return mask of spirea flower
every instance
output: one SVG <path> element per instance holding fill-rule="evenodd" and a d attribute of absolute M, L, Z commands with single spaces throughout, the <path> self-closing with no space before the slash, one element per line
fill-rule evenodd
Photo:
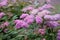
<path fill-rule="evenodd" d="M 60 14 L 55 14 L 57 15 L 46 15 L 45 14 L 44 19 L 47 20 L 53 21 L 60 20 Z"/>
<path fill-rule="evenodd" d="M 37 14 L 39 10 L 37 9 L 32 9 L 34 10 L 30 11 L 30 14 L 35 15 Z"/>
<path fill-rule="evenodd" d="M 26 22 L 26 23 L 31 24 L 34 22 L 34 15 L 30 15 L 28 16 L 23 20 Z"/>
<path fill-rule="evenodd" d="M 37 15 L 41 17 L 43 17 L 43 16 L 51 14 L 51 12 L 47 10 L 44 10 L 40 12 L 39 11 Z"/>
<path fill-rule="evenodd" d="M 27 19 L 27 21 L 25 21 L 29 24 L 32 24 L 34 21 L 34 19 Z"/>
<path fill-rule="evenodd" d="M 0 18 L 1 18 L 6 14 L 4 12 L 0 12 Z"/>
<path fill-rule="evenodd" d="M 57 40 L 60 40 L 60 30 L 58 30 L 57 36 Z"/>
<path fill-rule="evenodd" d="M 31 5 L 27 7 L 26 6 L 27 10 L 29 10 L 30 11 L 34 9 L 35 8 Z"/>
<path fill-rule="evenodd" d="M 24 18 L 28 16 L 28 14 L 24 14 L 24 12 L 20 17 L 20 18 Z"/>
<path fill-rule="evenodd" d="M 39 12 L 42 12 L 40 11 L 44 10 L 42 7 L 38 7 Z"/>
<path fill-rule="evenodd" d="M 44 18 L 46 20 L 56 20 L 53 16 L 49 15 L 45 15 Z"/>
<path fill-rule="evenodd" d="M 4 26 L 9 26 L 9 22 L 5 21 L 7 22 L 4 22 Z"/>
<path fill-rule="evenodd" d="M 14 22 L 15 24 L 21 21 L 18 19 L 16 20 L 14 20 Z"/>
<path fill-rule="evenodd" d="M 2 28 L 5 28 L 5 26 L 6 25 L 2 24 L 1 23 L 0 28 L 4 29 Z"/>
<path fill-rule="evenodd" d="M 42 6 L 42 7 L 46 9 L 53 8 L 55 8 L 50 4 L 46 4 Z"/>
<path fill-rule="evenodd" d="M 60 20 L 60 14 L 55 14 L 54 17 L 58 20 Z"/>
<path fill-rule="evenodd" d="M 22 10 L 23 12 L 27 12 L 27 8 L 23 8 Z"/>
<path fill-rule="evenodd" d="M 22 27 L 27 28 L 28 28 L 29 25 L 27 24 L 29 23 L 23 22 Z"/>
<path fill-rule="evenodd" d="M 46 29 L 39 29 L 38 32 L 42 35 L 44 35 L 46 33 L 45 30 Z"/>
<path fill-rule="evenodd" d="M 40 16 L 36 16 L 35 19 L 37 24 L 41 24 L 43 20 Z"/>
<path fill-rule="evenodd" d="M 17 29 L 22 28 L 27 28 L 28 26 L 28 24 L 22 20 L 19 20 L 17 21 L 16 22 L 15 28 Z"/>
<path fill-rule="evenodd" d="M 0 2 L 0 6 L 4 6 L 7 5 L 8 0 L 3 0 Z"/>
<path fill-rule="evenodd" d="M 41 11 L 46 9 L 50 9 L 53 8 L 54 10 L 54 7 L 50 4 L 44 4 L 43 6 L 38 8 L 40 12 Z"/>
<path fill-rule="evenodd" d="M 23 23 L 18 22 L 17 24 L 16 22 L 15 28 L 17 29 L 22 28 L 21 24 Z"/>
<path fill-rule="evenodd" d="M 3 22 L 0 26 L 0 28 L 4 28 L 8 26 L 9 26 L 9 22 L 7 21 L 5 22 Z"/>
<path fill-rule="evenodd" d="M 51 14 L 51 12 L 47 10 L 43 10 L 42 13 L 46 15 Z"/>
<path fill-rule="evenodd" d="M 60 25 L 59 24 L 57 21 L 49 21 L 45 23 L 48 24 L 46 25 L 52 28 L 54 28 Z"/>
<path fill-rule="evenodd" d="M 28 6 L 24 8 L 23 7 L 22 11 L 25 12 L 33 10 L 35 8 L 32 6 Z"/>

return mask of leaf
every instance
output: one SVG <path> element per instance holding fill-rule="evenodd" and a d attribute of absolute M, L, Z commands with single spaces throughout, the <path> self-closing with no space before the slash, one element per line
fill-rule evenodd
<path fill-rule="evenodd" d="M 14 15 L 12 19 L 13 20 L 17 19 L 18 18 L 17 15 Z"/>
<path fill-rule="evenodd" d="M 9 17 L 5 16 L 0 20 L 4 20 L 5 21 L 9 19 L 7 18 Z"/>

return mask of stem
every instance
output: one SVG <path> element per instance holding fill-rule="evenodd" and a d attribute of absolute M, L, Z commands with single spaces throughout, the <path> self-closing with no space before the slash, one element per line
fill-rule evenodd
<path fill-rule="evenodd" d="M 43 21 L 41 25 L 42 29 L 44 27 L 44 23 L 45 21 L 43 16 Z"/>

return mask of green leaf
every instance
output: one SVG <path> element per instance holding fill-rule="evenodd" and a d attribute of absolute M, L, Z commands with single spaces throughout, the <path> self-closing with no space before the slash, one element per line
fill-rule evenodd
<path fill-rule="evenodd" d="M 12 19 L 13 20 L 17 19 L 18 18 L 17 15 L 14 15 Z"/>

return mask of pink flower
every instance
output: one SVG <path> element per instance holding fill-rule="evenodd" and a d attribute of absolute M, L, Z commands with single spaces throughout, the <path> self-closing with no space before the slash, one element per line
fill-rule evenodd
<path fill-rule="evenodd" d="M 57 35 L 56 39 L 59 40 L 60 40 L 60 31 L 59 29 Z"/>
<path fill-rule="evenodd" d="M 29 27 L 28 23 L 24 22 L 23 21 L 22 27 L 27 28 Z"/>
<path fill-rule="evenodd" d="M 5 34 L 8 30 L 9 29 L 4 29 L 3 31 Z"/>
<path fill-rule="evenodd" d="M 45 20 L 56 21 L 60 20 L 60 14 L 56 14 L 54 15 L 45 15 L 44 18 Z"/>
<path fill-rule="evenodd" d="M 4 6 L 7 5 L 8 0 L 2 0 L 4 1 L 0 2 L 0 6 Z"/>
<path fill-rule="evenodd" d="M 16 29 L 23 28 L 27 28 L 29 25 L 25 22 L 22 20 L 17 20 L 15 27 Z"/>
<path fill-rule="evenodd" d="M 5 14 L 6 13 L 2 12 L 0 14 L 0 18 L 2 18 Z"/>
<path fill-rule="evenodd" d="M 60 24 L 56 21 L 48 21 L 47 20 L 46 25 L 52 28 L 56 28 L 56 27 L 60 26 Z"/>
<path fill-rule="evenodd" d="M 47 10 L 43 10 L 42 13 L 44 13 L 46 15 L 51 14 L 51 12 Z"/>
<path fill-rule="evenodd" d="M 47 4 L 44 6 L 42 7 L 49 8 L 54 8 L 51 4 Z"/>
<path fill-rule="evenodd" d="M 50 8 L 56 9 L 50 4 L 44 4 L 43 6 L 38 8 L 40 12 L 41 11 L 47 9 L 52 9 Z"/>
<path fill-rule="evenodd" d="M 35 18 L 37 24 L 41 24 L 43 20 L 41 17 L 37 16 Z"/>
<path fill-rule="evenodd" d="M 60 20 L 60 14 L 55 14 L 54 17 L 58 20 Z"/>
<path fill-rule="evenodd" d="M 54 16 L 50 15 L 45 15 L 44 18 L 46 20 L 51 20 L 49 21 L 56 20 Z"/>
<path fill-rule="evenodd" d="M 27 12 L 27 8 L 23 8 L 22 10 L 23 12 Z"/>
<path fill-rule="evenodd" d="M 39 11 L 37 15 L 41 17 L 43 17 L 43 16 L 51 14 L 51 12 L 47 10 L 44 10 L 40 12 Z"/>
<path fill-rule="evenodd" d="M 38 10 L 40 11 L 44 10 L 44 7 L 39 7 Z"/>
<path fill-rule="evenodd" d="M 5 28 L 4 24 L 2 24 L 1 23 L 0 28 L 4 29 L 2 28 Z"/>
<path fill-rule="evenodd" d="M 7 22 L 2 23 L 0 26 L 0 28 L 4 28 L 8 26 L 9 26 L 9 22 L 5 21 Z"/>
<path fill-rule="evenodd" d="M 30 5 L 31 6 L 28 6 L 22 9 L 23 13 L 24 12 L 30 11 L 34 9 L 34 7 Z"/>
<path fill-rule="evenodd" d="M 16 22 L 15 28 L 18 29 L 23 27 L 20 25 L 24 24 L 22 22 L 18 22 L 17 24 Z"/>
<path fill-rule="evenodd" d="M 30 14 L 35 15 L 40 11 L 37 9 L 33 9 L 34 10 L 30 11 Z"/>
<path fill-rule="evenodd" d="M 14 22 L 15 24 L 21 21 L 17 19 L 18 20 L 14 20 Z"/>
<path fill-rule="evenodd" d="M 45 33 L 45 29 L 39 29 L 38 32 L 42 35 L 46 34 Z"/>
<path fill-rule="evenodd" d="M 24 18 L 29 15 L 27 14 L 23 14 L 19 17 L 22 18 Z"/>
<path fill-rule="evenodd" d="M 7 22 L 4 22 L 4 26 L 9 26 L 9 22 L 5 21 Z"/>
<path fill-rule="evenodd" d="M 29 19 L 26 21 L 28 24 L 32 24 L 34 21 L 34 19 Z"/>
<path fill-rule="evenodd" d="M 33 11 L 34 7 L 30 5 L 30 6 L 27 7 L 27 10 L 31 11 L 32 9 Z"/>
<path fill-rule="evenodd" d="M 23 20 L 29 24 L 32 24 L 34 21 L 34 16 L 32 15 L 30 15 L 28 16 Z"/>

